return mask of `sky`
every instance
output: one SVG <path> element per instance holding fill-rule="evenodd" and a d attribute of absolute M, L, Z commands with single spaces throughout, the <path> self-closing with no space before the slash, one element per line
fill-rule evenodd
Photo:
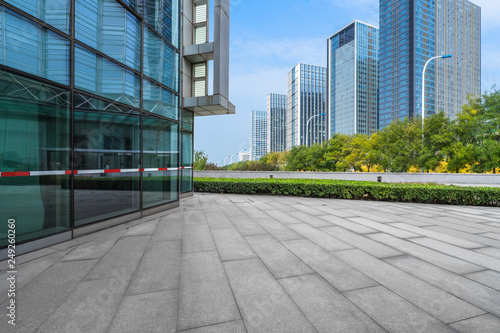
<path fill-rule="evenodd" d="M 231 0 L 230 53 L 230 80 L 229 99 L 236 107 L 236 114 L 200 117 L 195 117 L 195 150 L 203 150 L 208 156 L 210 162 L 216 163 L 251 146 L 251 130 L 250 115 L 252 110 L 267 110 L 267 94 L 272 93 L 286 94 L 287 75 L 296 64 L 303 63 L 326 67 L 327 49 L 326 39 L 355 19 L 378 26 L 379 18 L 379 0 Z M 496 83 L 500 88 L 500 44 L 498 34 L 500 26 L 500 0 L 473 0 L 472 2 L 482 7 L 482 91 L 489 91 Z"/>

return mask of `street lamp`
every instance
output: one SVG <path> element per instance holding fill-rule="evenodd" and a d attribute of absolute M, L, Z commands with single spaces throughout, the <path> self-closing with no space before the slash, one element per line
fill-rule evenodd
<path fill-rule="evenodd" d="M 315 115 L 309 118 L 309 119 L 306 124 L 306 139 L 305 143 L 307 146 L 308 142 L 308 132 L 309 134 L 308 125 L 309 123 L 313 118 L 321 116 L 326 115 L 326 113 L 320 113 L 322 114 Z"/>
<path fill-rule="evenodd" d="M 424 127 L 425 107 L 425 73 L 427 65 L 434 59 L 441 58 L 450 58 L 453 56 L 451 55 L 444 55 L 440 56 L 436 56 L 429 59 L 426 63 L 423 69 L 422 82 L 422 143 L 424 139 Z"/>

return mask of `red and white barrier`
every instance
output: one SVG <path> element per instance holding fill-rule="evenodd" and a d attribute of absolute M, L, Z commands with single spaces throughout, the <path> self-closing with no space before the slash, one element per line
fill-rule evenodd
<path fill-rule="evenodd" d="M 143 172 L 169 171 L 176 171 L 184 169 L 194 169 L 191 165 L 190 167 L 184 167 L 162 168 L 153 168 L 131 169 L 112 169 L 90 170 L 68 170 L 46 171 L 26 171 L 4 172 L 0 172 L 0 177 L 12 177 L 35 176 L 60 175 L 65 175 L 78 174 L 80 175 L 85 174 L 120 173 Z"/>

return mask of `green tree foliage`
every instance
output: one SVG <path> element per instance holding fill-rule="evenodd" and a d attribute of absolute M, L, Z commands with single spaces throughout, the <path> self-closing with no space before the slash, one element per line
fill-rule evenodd
<path fill-rule="evenodd" d="M 205 170 L 207 169 L 208 161 L 208 157 L 203 150 L 198 151 L 197 149 L 194 154 L 194 170 Z"/>

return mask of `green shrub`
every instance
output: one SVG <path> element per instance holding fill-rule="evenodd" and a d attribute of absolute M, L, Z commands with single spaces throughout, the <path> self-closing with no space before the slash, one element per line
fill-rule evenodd
<path fill-rule="evenodd" d="M 366 200 L 443 204 L 481 206 L 493 206 L 500 207 L 500 188 L 463 187 L 440 185 L 387 183 L 307 179 L 240 179 L 218 178 L 194 178 L 194 190 L 198 192 L 244 194 L 296 196 L 328 198 Z"/>

